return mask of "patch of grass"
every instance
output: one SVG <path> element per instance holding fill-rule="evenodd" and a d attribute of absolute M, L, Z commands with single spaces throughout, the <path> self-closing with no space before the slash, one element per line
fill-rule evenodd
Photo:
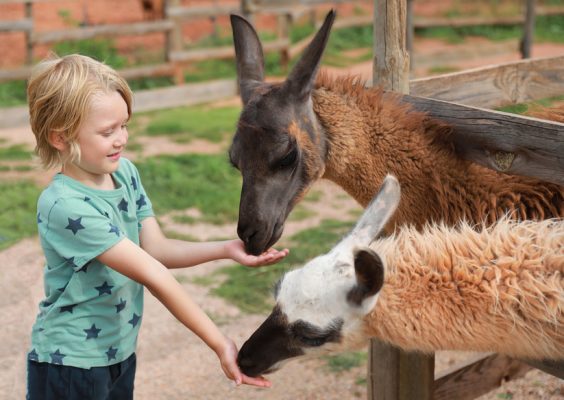
<path fill-rule="evenodd" d="M 240 266 L 232 266 L 221 269 L 217 273 L 224 275 L 228 278 L 218 287 L 213 289 L 212 293 L 221 297 L 240 308 L 243 312 L 254 313 L 267 313 L 272 307 L 271 293 L 276 282 L 284 272 L 328 251 L 343 235 L 351 229 L 353 222 L 346 222 L 330 220 L 325 220 L 317 227 L 305 230 L 298 233 L 290 238 L 290 254 L 283 260 L 277 264 L 261 268 L 251 268 Z"/>
<path fill-rule="evenodd" d="M 191 279 L 190 281 L 195 284 L 206 287 L 209 287 L 215 284 L 217 281 L 214 277 L 207 275 L 209 276 L 198 276 Z"/>
<path fill-rule="evenodd" d="M 315 215 L 316 214 L 304 206 L 300 204 L 298 204 L 292 211 L 289 216 L 287 220 L 294 221 L 302 221 Z"/>
<path fill-rule="evenodd" d="M 338 373 L 347 371 L 353 368 L 358 367 L 366 363 L 367 359 L 367 351 L 360 351 L 356 352 L 348 352 L 335 355 L 328 356 L 322 357 L 326 360 L 329 371 Z"/>
<path fill-rule="evenodd" d="M 189 141 L 196 138 L 208 140 L 212 142 L 222 142 L 228 135 L 231 136 L 235 129 L 240 110 L 238 107 L 231 107 L 213 108 L 202 106 L 196 107 L 184 107 L 169 109 L 151 113 L 152 118 L 145 128 L 138 133 L 154 136 L 159 135 L 168 135 L 175 140 L 182 141 Z"/>
<path fill-rule="evenodd" d="M 501 111 L 516 114 L 525 114 L 530 111 L 536 108 L 545 108 L 552 107 L 554 103 L 564 101 L 564 95 L 549 98 L 541 99 L 530 102 L 513 104 L 497 108 L 498 111 Z"/>
<path fill-rule="evenodd" d="M 25 146 L 20 144 L 18 145 L 14 145 L 7 147 L 0 147 L 0 161 L 28 160 L 31 161 L 32 157 L 32 151 Z"/>
<path fill-rule="evenodd" d="M 187 215 L 176 215 L 172 217 L 173 221 L 182 224 L 194 224 L 196 221 L 197 223 L 197 218 Z"/>
<path fill-rule="evenodd" d="M 460 68 L 452 66 L 435 66 L 428 69 L 428 73 L 431 74 L 444 74 L 449 73 L 456 72 L 460 70 Z"/>
<path fill-rule="evenodd" d="M 36 205 L 41 189 L 31 182 L 25 181 L 17 182 L 0 182 L 0 209 L 0 249 L 3 249 L 26 237 L 32 236 L 37 233 Z"/>
<path fill-rule="evenodd" d="M 501 41 L 511 39 L 520 39 L 522 36 L 522 25 L 479 25 L 477 26 L 453 27 L 437 27 L 416 29 L 416 34 L 421 37 L 430 38 L 442 39 L 450 43 L 457 44 L 463 42 L 466 37 L 473 36 L 485 37 L 490 40 L 497 41 Z M 537 16 L 535 24 L 534 40 L 537 41 L 564 43 L 564 16 L 558 15 L 551 16 Z"/>
<path fill-rule="evenodd" d="M 0 107 L 11 107 L 25 105 L 27 97 L 26 93 L 26 89 L 27 85 L 25 80 L 15 80 L 17 81 L 12 81 L 0 83 Z"/>
<path fill-rule="evenodd" d="M 164 229 L 164 232 L 167 238 L 182 240 L 192 242 L 197 242 L 200 240 L 196 237 L 188 234 L 184 234 L 168 229 Z"/>
<path fill-rule="evenodd" d="M 141 175 L 143 184 L 152 202 L 157 215 L 174 210 L 182 210 L 193 207 L 199 209 L 202 213 L 202 221 L 220 224 L 237 220 L 241 179 L 237 171 L 230 167 L 226 155 L 183 154 L 174 156 L 168 155 L 149 158 L 136 164 Z"/>

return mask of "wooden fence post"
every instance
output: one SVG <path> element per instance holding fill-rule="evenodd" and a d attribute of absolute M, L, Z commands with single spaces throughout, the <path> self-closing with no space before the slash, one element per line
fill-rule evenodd
<path fill-rule="evenodd" d="M 533 42 L 534 31 L 535 23 L 535 0 L 525 0 L 526 5 L 525 14 L 525 19 L 523 27 L 523 36 L 520 45 L 520 49 L 522 58 L 531 58 L 531 50 Z"/>
<path fill-rule="evenodd" d="M 172 32 L 168 35 L 167 44 L 167 53 L 166 57 L 167 61 L 171 62 L 171 53 L 182 51 L 183 47 L 182 19 L 178 18 L 173 18 L 174 26 Z M 180 62 L 176 61 L 172 61 L 173 67 L 173 72 L 175 84 L 179 85 L 184 83 L 184 70 Z M 166 18 L 169 19 L 170 17 L 168 10 L 171 6 L 180 6 L 180 0 L 166 0 L 166 5 L 167 9 Z"/>
<path fill-rule="evenodd" d="M 33 28 L 25 31 L 26 51 L 26 65 L 33 65 L 33 43 L 31 39 Z M 33 22 L 33 3 L 30 1 L 26 1 L 25 6 L 25 17 Z"/>
<path fill-rule="evenodd" d="M 376 340 L 371 340 L 370 347 L 368 380 L 368 398 L 372 400 L 408 400 L 412 399 L 423 400 L 431 400 L 433 396 L 434 382 L 434 355 L 426 355 L 404 352 L 392 346 Z M 409 56 L 406 46 L 406 17 L 407 11 L 406 0 L 375 0 L 374 15 L 374 52 L 373 85 L 382 85 L 384 89 L 409 94 Z"/>

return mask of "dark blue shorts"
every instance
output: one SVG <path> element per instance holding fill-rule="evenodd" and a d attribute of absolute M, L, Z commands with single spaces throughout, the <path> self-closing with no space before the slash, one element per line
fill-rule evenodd
<path fill-rule="evenodd" d="M 69 366 L 65 366 L 47 363 L 42 363 L 28 360 L 27 395 L 27 400 L 133 400 L 133 394 L 136 365 L 136 357 L 133 353 L 129 358 L 119 363 L 105 367 L 93 367 L 89 369 L 85 369 Z"/>

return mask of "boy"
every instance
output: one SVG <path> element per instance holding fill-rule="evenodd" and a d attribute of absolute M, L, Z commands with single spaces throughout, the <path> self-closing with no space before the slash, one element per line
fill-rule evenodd
<path fill-rule="evenodd" d="M 208 317 L 191 299 L 167 269 L 191 266 L 215 259 L 228 258 L 247 266 L 257 266 L 275 263 L 287 255 L 288 250 L 278 251 L 272 249 L 259 256 L 245 254 L 243 244 L 239 239 L 222 242 L 194 243 L 166 238 L 160 229 L 136 167 L 121 155 L 128 140 L 127 123 L 131 115 L 132 94 L 126 82 L 110 67 L 85 56 L 72 55 L 61 58 L 46 59 L 35 68 L 29 81 L 28 92 L 31 126 L 37 142 L 36 153 L 44 168 L 60 166 L 61 170 L 39 197 L 37 219 L 40 240 L 46 259 L 44 274 L 45 296 L 32 331 L 32 343 L 28 358 L 28 399 L 132 399 L 135 370 L 135 347 L 143 311 L 143 285 L 159 299 L 177 319 L 201 338 L 217 355 L 225 375 L 236 382 L 265 387 L 271 385 L 266 379 L 243 376 L 236 363 L 237 349 L 234 343 L 223 335 Z"/>

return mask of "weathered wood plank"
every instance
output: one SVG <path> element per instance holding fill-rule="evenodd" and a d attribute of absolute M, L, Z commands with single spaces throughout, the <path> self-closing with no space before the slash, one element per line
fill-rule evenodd
<path fill-rule="evenodd" d="M 31 71 L 31 66 L 27 66 L 14 69 L 0 69 L 0 82 L 10 81 L 17 80 L 26 80 L 29 75 Z"/>
<path fill-rule="evenodd" d="M 453 127 L 453 139 L 457 152 L 464 158 L 501 172 L 532 177 L 559 184 L 564 186 L 564 124 L 500 112 L 493 111 L 432 99 L 405 95 L 401 100 L 413 105 L 415 109 L 426 112 L 432 117 L 444 121 Z"/>
<path fill-rule="evenodd" d="M 172 6 L 167 8 L 167 16 L 171 18 L 184 19 L 208 17 L 223 15 L 227 15 L 231 13 L 239 13 L 241 10 L 239 4 L 217 4 L 212 6 Z"/>
<path fill-rule="evenodd" d="M 146 34 L 156 32 L 164 32 L 171 31 L 174 27 L 174 22 L 171 20 L 158 20 L 154 21 L 149 21 L 126 24 L 112 24 L 86 27 L 56 31 L 38 32 L 34 32 L 31 37 L 33 44 L 45 44 L 67 40 L 80 40 L 98 37 L 108 37 L 124 35 L 133 35 Z"/>
<path fill-rule="evenodd" d="M 515 379 L 522 376 L 531 369 L 531 367 L 517 360 L 504 356 L 495 354 L 484 356 L 478 356 L 468 360 L 461 365 L 456 365 L 438 375 L 435 380 L 434 400 L 466 400 L 473 399 L 487 393 L 496 388 L 504 381 Z"/>
<path fill-rule="evenodd" d="M 0 32 L 23 31 L 31 31 L 33 28 L 33 20 L 30 18 L 23 18 L 23 19 L 8 21 L 0 21 Z"/>
<path fill-rule="evenodd" d="M 199 83 L 186 84 L 172 87 L 168 87 L 134 92 L 134 112 L 140 112 L 189 105 L 200 104 L 219 100 L 235 96 L 237 93 L 237 83 L 235 79 L 221 80 Z"/>
<path fill-rule="evenodd" d="M 221 47 L 200 49 L 196 49 L 179 51 L 175 51 L 170 54 L 170 60 L 174 62 L 189 62 L 200 61 L 210 59 L 227 59 L 235 57 L 235 51 L 232 45 Z M 274 51 L 278 51 L 289 47 L 289 39 L 285 38 L 263 43 L 263 51 L 266 53 Z"/>
<path fill-rule="evenodd" d="M 564 360 L 521 360 L 525 363 L 531 366 L 549 374 L 564 380 Z"/>
<path fill-rule="evenodd" d="M 432 77 L 410 80 L 410 93 L 417 96 L 425 97 L 468 105 L 489 108 L 547 98 L 564 94 L 564 55 L 554 57 L 523 60 L 473 69 Z"/>

